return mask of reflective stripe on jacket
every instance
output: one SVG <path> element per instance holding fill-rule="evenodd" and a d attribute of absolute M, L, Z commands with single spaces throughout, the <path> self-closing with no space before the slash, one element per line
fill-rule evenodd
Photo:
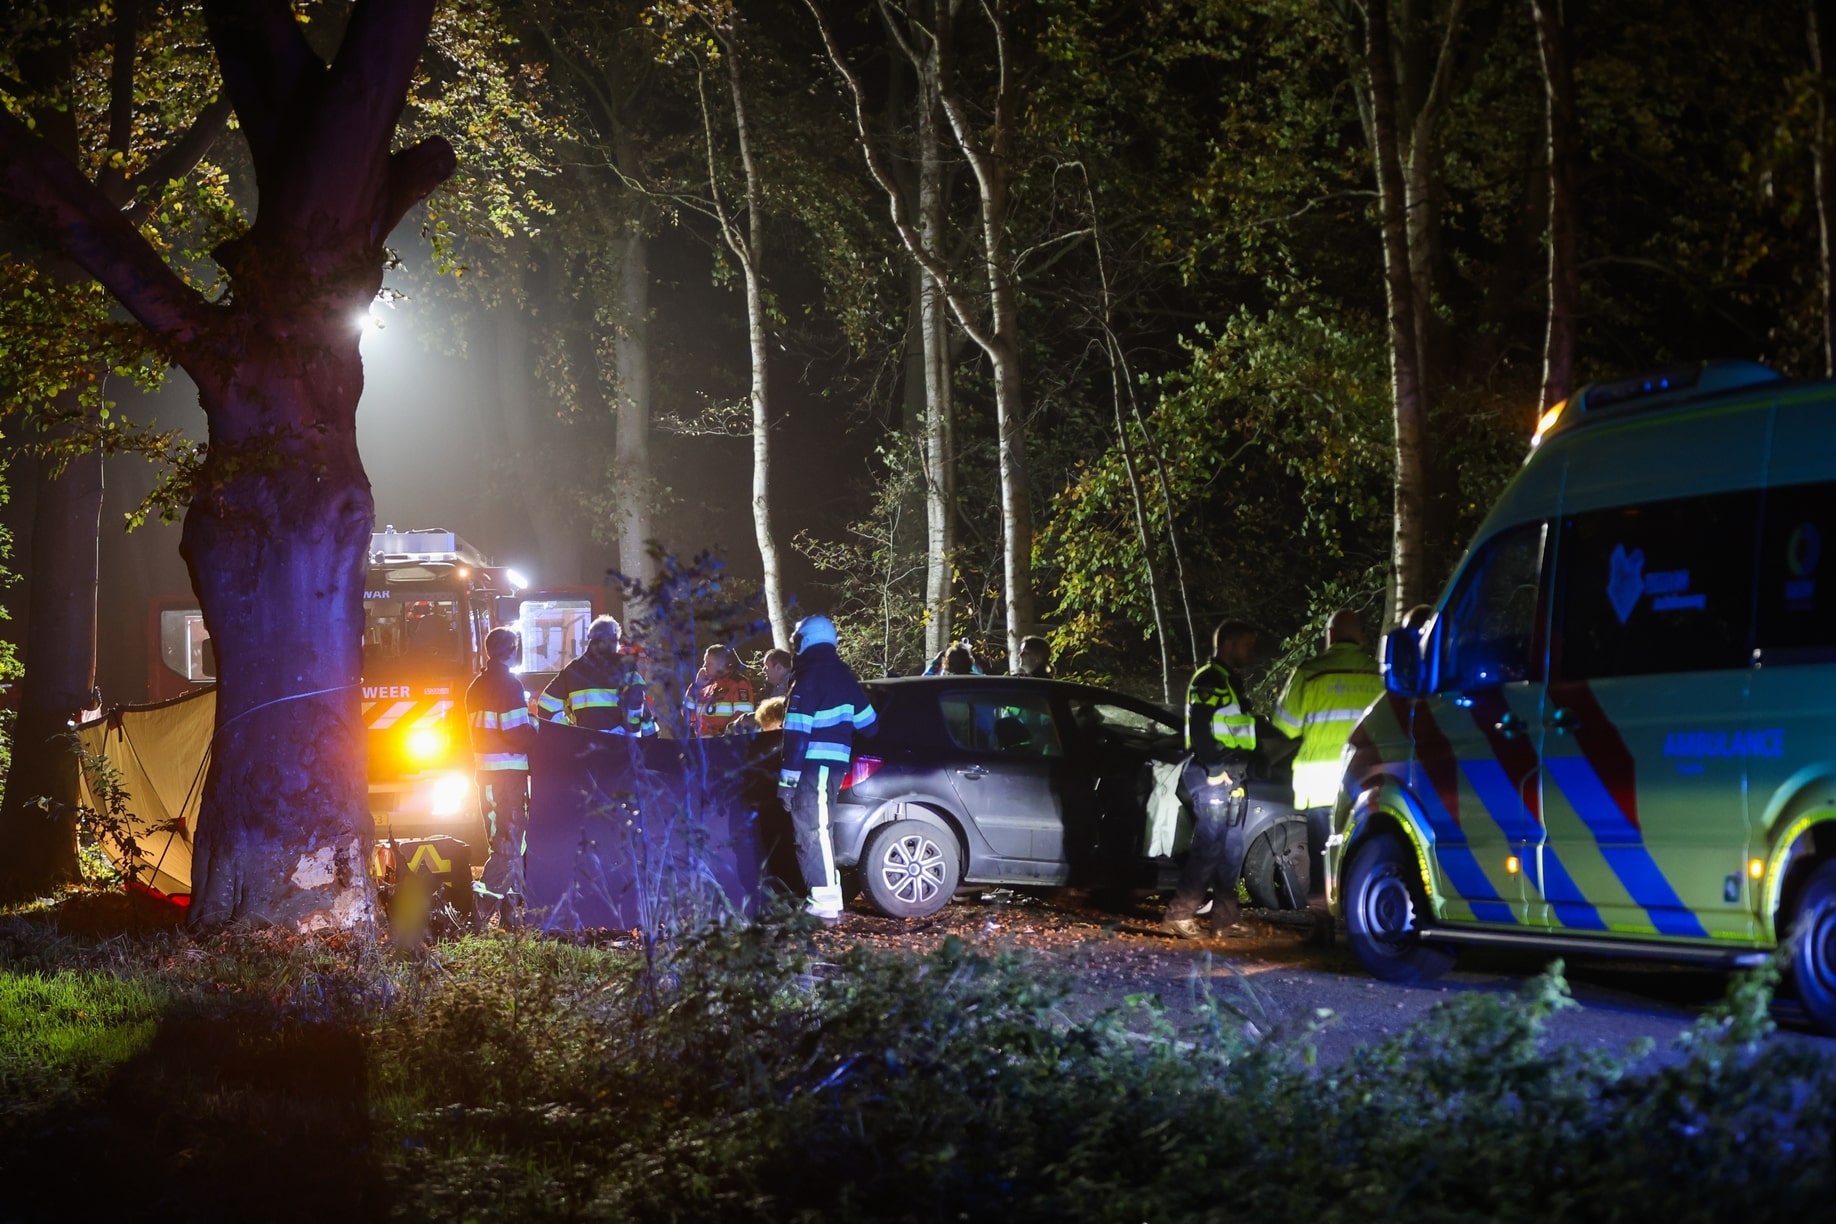
<path fill-rule="evenodd" d="M 854 734 L 871 736 L 877 729 L 877 715 L 851 670 L 839 658 L 832 644 L 809 645 L 797 656 L 787 702 L 783 740 L 783 755 L 779 784 L 785 787 L 797 786 L 805 763 L 844 765 L 851 759 Z"/>
<path fill-rule="evenodd" d="M 478 771 L 528 770 L 527 753 L 536 734 L 536 729 L 528 713 L 525 694 L 520 680 L 502 662 L 492 661 L 467 688 L 465 700 L 470 742 Z"/>
<path fill-rule="evenodd" d="M 1236 679 L 1224 665 L 1214 658 L 1195 672 L 1188 687 L 1186 745 L 1194 760 L 1212 774 L 1223 770 L 1239 781 L 1245 776 L 1251 754 L 1256 746 L 1256 730 L 1254 718 L 1242 704 Z"/>
<path fill-rule="evenodd" d="M 1339 642 L 1296 668 L 1273 715 L 1273 724 L 1287 736 L 1301 738 L 1293 769 L 1296 808 L 1331 806 L 1336 802 L 1342 781 L 1341 755 L 1348 737 L 1372 702 L 1382 695 L 1384 687 L 1377 663 L 1355 643 Z"/>
<path fill-rule="evenodd" d="M 723 675 L 710 680 L 704 679 L 693 687 L 685 702 L 690 734 L 708 737 L 722 735 L 735 717 L 755 712 L 750 682 L 740 676 Z"/>
<path fill-rule="evenodd" d="M 585 653 L 567 664 L 546 688 L 538 704 L 538 717 L 607 733 L 650 736 L 658 735 L 657 725 L 649 707 L 644 680 L 625 655 L 616 656 L 609 664 L 601 664 Z"/>

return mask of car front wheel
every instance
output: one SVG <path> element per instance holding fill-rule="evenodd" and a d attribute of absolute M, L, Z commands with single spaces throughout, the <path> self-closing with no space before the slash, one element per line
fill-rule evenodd
<path fill-rule="evenodd" d="M 1424 942 L 1420 936 L 1429 910 L 1416 855 L 1400 837 L 1382 832 L 1368 837 L 1353 850 L 1346 874 L 1345 914 L 1348 938 L 1354 952 L 1369 972 L 1382 980 L 1404 984 L 1433 980 L 1453 965 L 1454 950 Z"/>
<path fill-rule="evenodd" d="M 867 897 L 874 908 L 886 916 L 911 918 L 927 916 L 943 908 L 954 893 L 960 877 L 959 853 L 954 837 L 930 824 L 913 820 L 898 820 L 873 831 L 861 857 L 860 868 Z"/>
<path fill-rule="evenodd" d="M 1817 867 L 1805 883 L 1792 922 L 1789 966 L 1791 982 L 1799 1001 L 1817 1029 L 1826 1034 L 1836 1034 L 1836 859 Z"/>
<path fill-rule="evenodd" d="M 1282 820 L 1275 823 L 1254 842 L 1245 857 L 1243 880 L 1252 902 L 1258 907 L 1274 910 L 1306 909 L 1310 882 L 1310 864 L 1305 823 L 1297 820 Z"/>

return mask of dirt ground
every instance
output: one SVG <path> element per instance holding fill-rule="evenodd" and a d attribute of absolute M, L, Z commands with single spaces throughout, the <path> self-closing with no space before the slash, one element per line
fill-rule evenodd
<path fill-rule="evenodd" d="M 1156 994 L 1177 1016 L 1205 992 L 1233 1007 L 1264 1033 L 1291 1031 L 1325 1009 L 1331 1013 L 1317 1045 L 1322 1062 L 1335 1063 L 1357 1046 L 1396 1032 L 1457 992 L 1513 993 L 1546 962 L 1535 954 L 1466 951 L 1453 971 L 1430 985 L 1407 987 L 1378 982 L 1364 972 L 1323 909 L 1290 913 L 1246 910 L 1242 927 L 1224 937 L 1193 941 L 1171 938 L 1159 929 L 1160 902 L 1145 895 L 1093 896 L 1074 890 L 999 890 L 960 896 L 937 915 L 921 920 L 886 919 L 852 908 L 841 926 L 820 936 L 827 948 L 863 944 L 886 949 L 929 950 L 951 934 L 982 950 L 1015 950 L 1064 968 L 1074 980 L 1073 1007 L 1092 1010 L 1122 1003 L 1129 995 Z M 1566 973 L 1579 1007 L 1560 1013 L 1551 1021 L 1550 1040 L 1623 1050 L 1640 1037 L 1650 1037 L 1662 1050 L 1726 990 L 1726 975 L 1645 962 L 1570 961 Z M 1809 1043 L 1836 1056 L 1836 1040 L 1812 1035 L 1795 1007 L 1783 999 L 1773 1007 L 1781 1041 Z"/>

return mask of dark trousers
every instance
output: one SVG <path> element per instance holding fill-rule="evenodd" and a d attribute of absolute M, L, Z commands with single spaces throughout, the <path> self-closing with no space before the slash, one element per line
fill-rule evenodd
<path fill-rule="evenodd" d="M 842 777 L 842 770 L 827 765 L 806 763 L 801 772 L 798 787 L 791 793 L 789 804 L 800 871 L 810 892 L 809 910 L 822 915 L 839 916 L 842 911 L 842 894 L 834 853 L 832 816 Z"/>
<path fill-rule="evenodd" d="M 510 922 L 525 893 L 524 863 L 529 815 L 529 785 L 527 772 L 523 770 L 479 771 L 476 776 L 483 815 L 490 844 L 490 852 L 480 880 L 474 882 L 474 890 L 485 903 L 479 915 L 479 921 L 487 921 L 492 906 L 500 906 L 506 923 Z"/>
<path fill-rule="evenodd" d="M 1186 789 L 1191 797 L 1195 823 L 1192 845 L 1180 874 L 1177 892 L 1165 915 L 1170 920 L 1193 918 L 1204 903 L 1207 890 L 1213 891 L 1213 921 L 1233 921 L 1239 910 L 1236 891 L 1247 847 L 1244 842 L 1247 798 L 1231 794 L 1233 787 L 1207 783 L 1203 766 L 1189 765 L 1186 772 Z"/>

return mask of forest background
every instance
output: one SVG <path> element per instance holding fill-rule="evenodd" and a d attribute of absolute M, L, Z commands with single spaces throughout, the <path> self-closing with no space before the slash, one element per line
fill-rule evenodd
<path fill-rule="evenodd" d="M 717 549 L 734 583 L 763 590 L 777 640 L 800 611 L 830 611 L 861 671 L 912 672 L 947 640 L 969 636 L 995 668 L 1018 633 L 1047 633 L 1066 670 L 1158 696 L 1174 694 L 1221 616 L 1260 623 L 1272 663 L 1306 650 L 1332 607 L 1356 606 L 1373 628 L 1438 589 L 1550 401 L 1587 379 L 1711 357 L 1753 357 L 1797 378 L 1828 371 L 1828 245 L 1821 188 L 1825 101 L 1817 3 L 1533 0 L 1039 0 L 1035 3 L 455 0 L 441 5 L 404 128 L 453 142 L 460 172 L 403 221 L 366 355 L 360 433 L 381 527 L 441 524 L 553 585 L 648 571 L 647 539 L 681 555 Z M 175 532 L 158 515 L 191 495 L 203 429 L 194 390 L 101 292 L 77 286 L 15 235 L 0 266 L 0 344 L 15 551 L 7 666 L 62 707 L 99 680 L 104 701 L 144 696 L 149 597 L 187 593 Z M 130 185 L 140 226 L 208 286 L 208 252 L 251 191 L 247 152 L 228 114 L 190 163 L 153 173 L 214 106 L 210 48 L 189 4 L 13 5 L 0 84 L 13 113 L 68 121 L 73 154 Z M 100 589 L 86 672 L 67 644 L 33 672 L 32 633 Z M 98 522 L 100 563 L 88 581 L 65 565 L 89 515 Z M 345 9 L 296 4 L 334 37 Z M 140 53 L 123 76 L 122 31 Z"/>

